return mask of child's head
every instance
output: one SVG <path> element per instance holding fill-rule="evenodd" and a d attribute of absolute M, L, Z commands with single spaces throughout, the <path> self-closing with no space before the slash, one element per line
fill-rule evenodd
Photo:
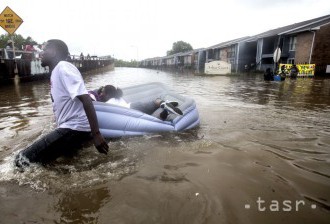
<path fill-rule="evenodd" d="M 120 99 L 123 95 L 123 93 L 121 89 L 117 88 L 112 85 L 107 85 L 103 87 L 102 86 L 100 93 L 100 100 L 103 102 L 105 102 L 111 99 L 112 98 Z"/>

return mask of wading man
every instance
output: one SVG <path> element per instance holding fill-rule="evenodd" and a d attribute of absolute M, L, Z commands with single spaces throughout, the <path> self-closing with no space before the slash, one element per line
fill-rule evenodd
<path fill-rule="evenodd" d="M 66 61 L 69 53 L 67 45 L 63 41 L 54 39 L 47 42 L 41 55 L 42 67 L 49 66 L 51 74 L 50 82 L 51 86 L 51 97 L 57 128 L 48 134 L 44 136 L 22 151 L 17 156 L 15 162 L 16 166 L 21 167 L 27 166 L 30 163 L 37 163 L 46 164 L 61 156 L 74 155 L 77 150 L 82 147 L 82 144 L 89 140 L 92 136 L 96 148 L 101 153 L 107 154 L 109 147 L 100 133 L 95 110 L 87 91 L 82 76 L 76 67 L 70 63 Z"/>

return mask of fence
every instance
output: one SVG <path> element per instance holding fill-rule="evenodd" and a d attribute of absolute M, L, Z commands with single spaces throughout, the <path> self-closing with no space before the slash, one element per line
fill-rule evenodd
<path fill-rule="evenodd" d="M 19 78 L 26 78 L 38 76 L 49 76 L 49 70 L 42 67 L 40 59 L 15 59 L 17 60 L 11 59 L 1 59 L 0 64 L 0 80 L 7 80 L 15 78 L 15 69 L 17 64 L 17 70 Z M 82 60 L 71 60 L 70 62 L 77 67 L 80 72 L 85 72 L 97 69 L 103 68 L 107 68 L 107 66 L 113 66 L 113 59 L 103 60 L 102 59 L 98 60 Z"/>

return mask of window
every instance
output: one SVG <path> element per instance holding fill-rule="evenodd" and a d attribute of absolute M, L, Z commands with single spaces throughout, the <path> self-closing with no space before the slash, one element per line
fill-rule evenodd
<path fill-rule="evenodd" d="M 215 59 L 218 60 L 220 59 L 220 49 L 216 49 L 215 54 Z"/>
<path fill-rule="evenodd" d="M 235 52 L 236 54 L 235 49 L 235 45 L 234 45 L 230 47 L 227 52 L 227 58 L 234 58 L 235 56 Z"/>
<path fill-rule="evenodd" d="M 288 64 L 294 64 L 295 62 L 294 58 L 289 58 L 287 61 Z"/>
<path fill-rule="evenodd" d="M 289 49 L 291 51 L 295 51 L 296 49 L 297 37 L 296 36 L 292 36 L 291 38 L 290 36 L 290 40 Z"/>

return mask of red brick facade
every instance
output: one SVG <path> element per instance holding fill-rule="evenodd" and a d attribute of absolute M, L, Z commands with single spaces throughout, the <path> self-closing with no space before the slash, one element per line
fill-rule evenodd
<path fill-rule="evenodd" d="M 316 31 L 316 34 L 315 38 L 313 51 L 312 56 L 312 63 L 314 63 L 318 65 L 330 65 L 330 24 L 323 26 L 321 26 L 320 30 Z"/>
<path fill-rule="evenodd" d="M 296 53 L 295 56 L 295 63 L 298 64 L 308 63 L 309 61 L 311 50 L 312 41 L 313 37 L 313 33 L 311 32 L 304 32 L 306 33 L 301 33 L 297 35 Z"/>

